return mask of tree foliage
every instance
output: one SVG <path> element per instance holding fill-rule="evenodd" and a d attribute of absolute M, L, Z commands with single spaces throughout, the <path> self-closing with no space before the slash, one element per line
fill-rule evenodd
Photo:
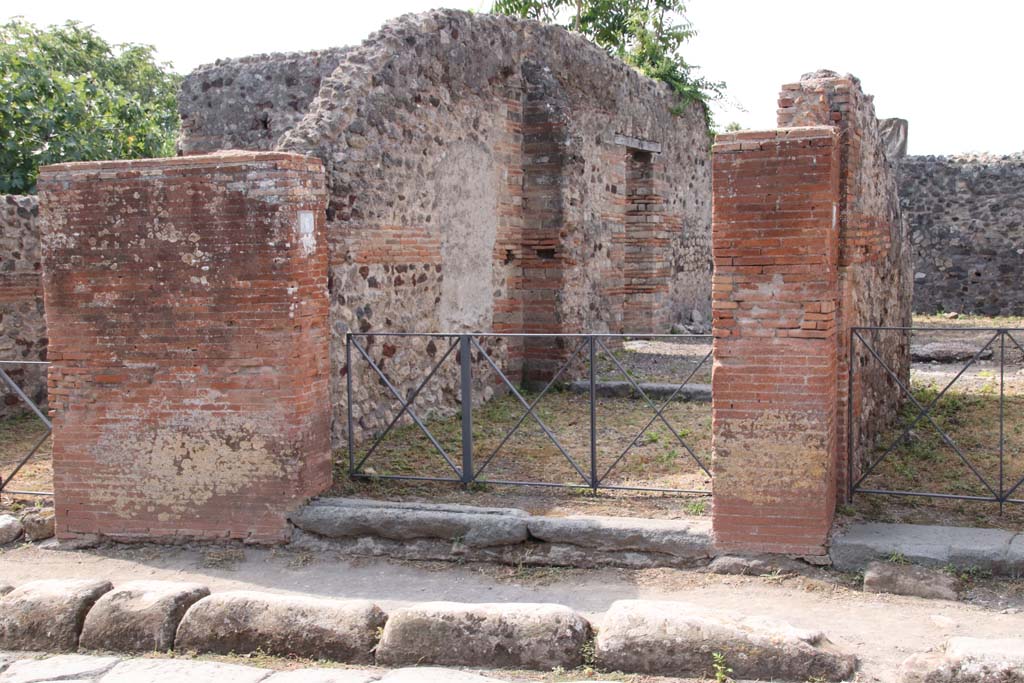
<path fill-rule="evenodd" d="M 172 72 L 169 65 L 156 62 L 152 46 L 133 44 L 110 45 L 90 28 L 73 21 L 43 30 L 18 18 L 0 26 L 0 193 L 33 193 L 39 166 L 57 162 L 165 156 L 173 154 L 177 128 L 176 93 L 182 77 Z"/>
<path fill-rule="evenodd" d="M 682 46 L 696 34 L 691 24 L 685 17 L 685 6 L 682 0 L 495 0 L 492 12 L 537 20 L 577 31 L 607 51 L 648 76 L 665 82 L 687 102 L 700 102 L 703 106 L 707 121 L 710 127 L 709 101 L 722 97 L 724 83 L 711 81 L 697 74 L 696 69 L 685 61 L 681 54 Z"/>

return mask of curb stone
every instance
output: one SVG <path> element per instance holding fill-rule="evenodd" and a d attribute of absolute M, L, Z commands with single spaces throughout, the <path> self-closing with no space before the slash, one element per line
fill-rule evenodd
<path fill-rule="evenodd" d="M 87 613 L 101 596 L 112 589 L 110 581 L 48 579 L 28 582 L 0 598 L 0 649 L 54 651 L 74 651 L 78 646 L 80 633 Z"/>
<path fill-rule="evenodd" d="M 143 580 L 127 582 L 102 595 L 86 616 L 79 645 L 86 649 L 122 652 L 165 652 L 173 648 L 177 629 L 187 610 L 197 601 L 210 595 L 209 589 L 201 584 Z"/>

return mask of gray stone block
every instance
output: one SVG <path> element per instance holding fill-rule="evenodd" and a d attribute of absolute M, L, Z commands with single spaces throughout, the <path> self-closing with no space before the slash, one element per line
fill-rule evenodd
<path fill-rule="evenodd" d="M 679 384 L 665 383 L 637 383 L 641 390 L 651 399 L 665 400 L 672 396 L 678 401 L 711 402 L 711 384 L 691 383 L 679 388 Z M 600 381 L 595 383 L 595 393 L 602 397 L 631 397 L 640 398 L 639 394 L 629 381 Z M 584 394 L 589 393 L 589 381 L 583 380 L 570 382 L 569 387 L 572 392 Z"/>
<path fill-rule="evenodd" d="M 459 506 L 407 505 L 383 503 L 373 504 L 367 501 L 334 500 L 329 502 L 319 502 L 306 506 L 292 517 L 292 522 L 302 530 L 331 538 L 348 538 L 370 536 L 403 541 L 432 538 L 460 542 L 469 547 L 486 547 L 526 542 L 527 536 L 526 514 L 521 511 L 466 508 Z"/>
<path fill-rule="evenodd" d="M 0 677 L 0 683 L 34 683 L 48 681 L 84 679 L 93 679 L 111 670 L 121 660 L 116 657 L 102 657 L 68 654 L 37 659 L 33 658 L 21 659 L 10 664 Z"/>
<path fill-rule="evenodd" d="M 39 510 L 35 510 L 24 515 L 21 520 L 27 540 L 35 542 L 47 539 L 53 537 L 55 533 L 55 512 L 53 508 L 46 508 Z"/>
<path fill-rule="evenodd" d="M 830 555 L 836 568 L 846 571 L 857 571 L 863 569 L 872 561 L 885 559 L 898 553 L 911 563 L 940 568 L 950 564 L 963 568 L 975 567 L 1002 572 L 1007 564 L 1013 533 L 1005 530 L 906 524 L 855 523 L 833 539 L 830 549 Z"/>
<path fill-rule="evenodd" d="M 898 683 L 988 683 L 1024 683 L 1024 640 L 1008 638 L 1004 639 L 987 639 L 956 637 L 950 639 L 942 653 L 929 652 L 912 655 L 900 665 L 897 676 Z"/>
<path fill-rule="evenodd" d="M 607 670 L 679 677 L 713 677 L 714 654 L 720 654 L 736 679 L 790 680 L 805 681 L 812 678 L 839 681 L 851 677 L 856 665 L 855 657 L 837 652 L 822 633 L 795 628 L 783 622 L 760 618 L 742 618 L 712 613 L 684 603 L 629 600 L 614 602 L 602 621 L 595 643 L 595 655 L 598 666 Z"/>
<path fill-rule="evenodd" d="M 22 585 L 0 599 L 0 649 L 54 651 L 72 651 L 77 648 L 80 634 L 87 613 L 100 596 L 111 590 L 112 586 L 109 581 L 85 580 L 38 580 Z"/>
<path fill-rule="evenodd" d="M 209 595 L 209 589 L 199 584 L 158 581 L 132 581 L 119 586 L 101 597 L 86 616 L 80 642 L 82 648 L 123 652 L 169 651 L 173 648 L 178 625 L 188 609 L 200 599 Z"/>
<path fill-rule="evenodd" d="M 20 521 L 15 516 L 6 515 L 0 515 L 0 546 L 6 545 L 15 541 L 20 538 L 23 532 L 23 527 Z"/>
<path fill-rule="evenodd" d="M 567 544 L 606 551 L 639 551 L 647 553 L 660 553 L 680 558 L 704 559 L 711 556 L 713 543 L 710 520 L 662 520 L 618 517 L 581 516 L 577 517 L 531 517 L 528 522 L 529 532 L 535 538 L 553 544 Z"/>
<path fill-rule="evenodd" d="M 863 585 L 865 592 L 887 593 L 933 599 L 957 600 L 957 583 L 954 578 L 940 571 L 911 565 L 904 565 L 882 562 L 871 562 L 865 571 Z"/>
<path fill-rule="evenodd" d="M 466 604 L 446 602 L 420 604 L 396 610 L 390 615 L 377 649 L 377 662 L 384 665 L 414 665 L 425 664 L 549 670 L 556 667 L 574 668 L 583 662 L 582 649 L 591 632 L 589 623 L 574 611 L 561 605 L 520 603 L 500 604 Z"/>
<path fill-rule="evenodd" d="M 341 600 L 241 591 L 214 594 L 195 603 L 186 613 L 179 626 L 175 643 L 175 650 L 231 654 L 246 654 L 259 650 L 272 655 L 323 658 L 341 662 L 362 663 L 372 662 L 378 631 L 384 624 L 386 616 L 375 604 L 362 600 Z"/>
<path fill-rule="evenodd" d="M 170 683 L 259 683 L 267 677 L 269 672 L 265 669 L 215 662 L 172 659 L 132 659 L 116 665 L 110 672 L 103 676 L 101 683 L 136 683 L 149 682 Z"/>

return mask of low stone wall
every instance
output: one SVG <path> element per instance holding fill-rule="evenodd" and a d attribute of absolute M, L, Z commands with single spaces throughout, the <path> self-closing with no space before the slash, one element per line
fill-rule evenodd
<path fill-rule="evenodd" d="M 38 221 L 38 200 L 33 196 L 0 195 L 0 361 L 37 361 L 46 360 L 48 342 L 44 312 L 41 278 L 42 273 Z M 43 406 L 46 401 L 46 372 L 44 367 L 28 365 L 4 365 L 3 368 L 31 399 Z M 29 408 L 4 384 L 0 384 L 0 419 L 23 413 Z"/>
<path fill-rule="evenodd" d="M 213 593 L 201 585 L 154 581 L 130 582 L 117 587 L 103 580 L 39 580 L 18 587 L 0 597 L 0 650 L 75 651 L 81 648 L 115 652 L 165 651 L 243 655 L 254 653 L 386 666 L 433 665 L 540 670 L 574 669 L 585 664 L 601 670 L 700 678 L 711 677 L 720 658 L 740 677 L 770 680 L 847 680 L 856 669 L 856 658 L 837 650 L 821 632 L 798 629 L 782 621 L 710 611 L 683 603 L 626 600 L 613 603 L 603 619 L 596 640 L 590 620 L 563 605 L 523 603 L 475 604 L 436 602 L 413 604 L 386 613 L 371 601 L 329 599 L 245 591 Z M 46 676 L 16 680 L 65 680 L 69 672 Z M 107 670 L 117 665 L 116 659 L 105 663 Z M 8 664 L 0 657 L 0 672 Z"/>
<path fill-rule="evenodd" d="M 926 156 L 909 156 L 899 160 L 899 193 L 904 215 L 910 227 L 914 254 L 914 310 L 921 313 L 956 312 L 989 315 L 1024 315 L 1024 287 L 1020 276 L 1024 269 L 1024 152 L 1008 156 L 970 155 L 944 157 Z"/>

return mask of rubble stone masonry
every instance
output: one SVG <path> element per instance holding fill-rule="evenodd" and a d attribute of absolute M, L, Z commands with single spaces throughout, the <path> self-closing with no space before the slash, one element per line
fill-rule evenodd
<path fill-rule="evenodd" d="M 47 336 L 43 310 L 42 275 L 37 219 L 38 203 L 34 196 L 0 195 L 0 361 L 46 361 Z M 3 368 L 30 398 L 42 406 L 46 403 L 46 375 L 44 367 L 29 365 L 12 365 L 4 364 Z M 0 384 L 0 418 L 24 413 L 28 408 L 20 398 L 5 385 Z"/>
<path fill-rule="evenodd" d="M 331 484 L 328 346 L 324 178 L 319 160 L 277 152 L 215 155 L 141 161 L 77 163 L 45 167 L 39 177 L 47 322 L 50 332 L 50 400 L 54 423 L 53 457 L 57 534 L 61 539 L 94 534 L 118 538 L 237 538 L 264 543 L 286 538 L 288 513 Z"/>

